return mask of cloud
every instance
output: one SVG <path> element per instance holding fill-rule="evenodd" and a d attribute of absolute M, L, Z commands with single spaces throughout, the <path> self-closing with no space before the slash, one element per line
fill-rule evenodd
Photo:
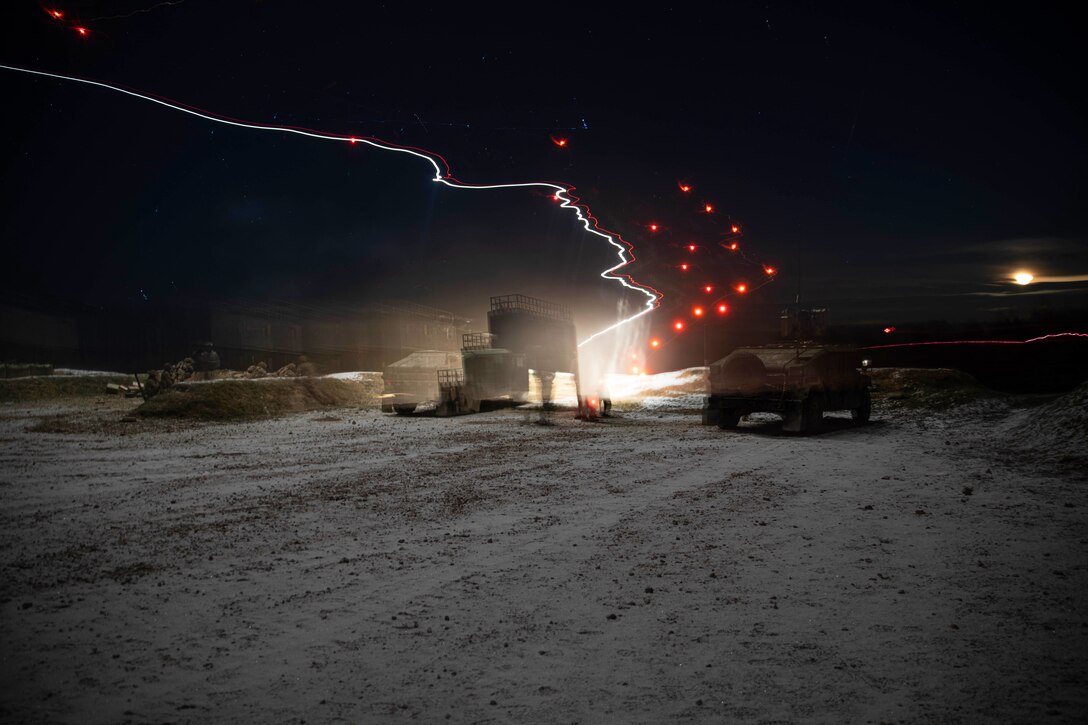
<path fill-rule="evenodd" d="M 1084 275 L 1047 276 L 1036 276 L 1033 283 L 1063 283 L 1088 282 L 1088 274 Z"/>
<path fill-rule="evenodd" d="M 964 296 L 1008 297 L 1015 297 L 1041 295 L 1063 294 L 1072 293 L 1084 293 L 1087 291 L 1083 288 L 1072 288 L 1062 289 L 1045 288 L 1041 289 L 1013 290 L 994 292 L 968 292 L 960 293 Z"/>
<path fill-rule="evenodd" d="M 970 243 L 959 245 L 953 243 L 935 252 L 933 256 L 950 255 L 968 255 L 979 254 L 989 258 L 1001 254 L 1012 256 L 1033 256 L 1049 254 L 1085 254 L 1085 240 L 1062 237 L 1026 237 L 1024 238 L 1004 239 Z"/>

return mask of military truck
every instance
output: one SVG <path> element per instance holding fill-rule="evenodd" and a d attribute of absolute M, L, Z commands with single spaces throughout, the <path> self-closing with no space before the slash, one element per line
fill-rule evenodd
<path fill-rule="evenodd" d="M 871 412 L 870 379 L 858 370 L 861 360 L 860 354 L 855 348 L 825 345 L 782 344 L 756 347 L 739 348 L 710 366 L 710 392 L 703 410 L 703 423 L 725 429 L 736 428 L 742 416 L 756 412 L 772 412 L 783 417 L 783 431 L 805 433 L 819 431 L 825 411 L 849 410 L 854 420 L 860 423 L 868 421 Z"/>
<path fill-rule="evenodd" d="M 383 376 L 383 391 L 381 406 L 382 412 L 394 412 L 404 415 L 414 412 L 418 405 L 438 401 L 440 396 L 438 371 L 461 368 L 461 353 L 435 350 L 423 350 L 412 353 L 406 357 L 386 367 Z"/>
<path fill-rule="evenodd" d="M 522 404 L 527 401 L 529 386 L 529 370 L 525 354 L 513 352 L 506 349 L 492 347 L 495 336 L 488 333 L 470 333 L 464 335 L 461 357 L 462 368 L 438 371 L 439 402 L 435 414 L 441 417 Z"/>

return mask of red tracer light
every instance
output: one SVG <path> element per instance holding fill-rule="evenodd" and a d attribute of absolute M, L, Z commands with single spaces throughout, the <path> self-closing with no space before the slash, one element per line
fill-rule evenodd
<path fill-rule="evenodd" d="M 649 226 L 649 231 L 654 232 L 658 231 L 659 227 L 659 225 L 655 223 L 651 223 Z"/>
<path fill-rule="evenodd" d="M 704 208 L 707 213 L 712 213 L 714 209 L 712 205 L 710 204 L 706 204 Z"/>
<path fill-rule="evenodd" d="M 695 317 L 702 317 L 705 311 L 701 306 L 697 306 L 693 308 L 692 312 Z"/>
<path fill-rule="evenodd" d="M 896 328 L 893 326 L 888 326 L 890 327 L 885 327 L 883 330 L 884 333 L 889 334 L 895 331 Z"/>
<path fill-rule="evenodd" d="M 747 285 L 742 283 L 736 286 L 736 291 L 739 293 L 745 293 L 747 290 Z"/>
<path fill-rule="evenodd" d="M 660 347 L 661 343 L 659 339 L 654 338 L 650 340 L 650 347 L 654 349 L 658 349 Z"/>
<path fill-rule="evenodd" d="M 773 275 L 776 273 L 776 269 L 772 267 L 765 267 L 765 273 L 768 275 Z"/>
<path fill-rule="evenodd" d="M 677 321 L 674 322 L 673 326 L 675 330 L 679 332 L 683 330 L 685 325 L 684 325 L 683 321 Z"/>
<path fill-rule="evenodd" d="M 718 314 L 723 315 L 728 312 L 728 306 L 725 304 L 719 304 L 717 307 Z"/>
<path fill-rule="evenodd" d="M 568 145 L 568 140 L 564 138 L 551 137 L 551 139 L 556 146 L 563 148 Z"/>
<path fill-rule="evenodd" d="M 735 251 L 738 249 L 738 244 L 735 242 L 731 244 L 730 243 L 729 248 L 730 250 Z"/>
<path fill-rule="evenodd" d="M 705 292 L 710 293 L 714 290 L 712 285 L 706 285 L 704 288 Z"/>
<path fill-rule="evenodd" d="M 731 228 L 731 232 L 735 234 L 740 232 L 738 225 L 732 225 Z"/>
<path fill-rule="evenodd" d="M 87 29 L 83 27 L 76 27 L 75 30 L 82 36 L 86 36 L 88 33 Z"/>
<path fill-rule="evenodd" d="M 53 18 L 57 19 L 61 19 L 63 16 L 63 12 L 56 10 L 49 10 L 48 12 Z"/>
<path fill-rule="evenodd" d="M 688 244 L 687 248 L 690 252 L 694 252 L 696 249 L 696 245 L 692 244 Z"/>
<path fill-rule="evenodd" d="M 683 192 L 686 193 L 690 192 L 693 188 L 689 185 L 681 182 L 678 182 L 679 189 Z"/>
<path fill-rule="evenodd" d="M 680 269 L 683 271 L 687 271 L 689 269 L 689 265 L 686 263 L 684 263 L 680 265 Z"/>

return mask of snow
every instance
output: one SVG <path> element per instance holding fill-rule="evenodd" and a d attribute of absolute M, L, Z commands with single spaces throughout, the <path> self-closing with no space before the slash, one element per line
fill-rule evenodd
<path fill-rule="evenodd" d="M 1012 412 L 1006 416 L 998 416 L 1000 420 L 995 431 L 1002 444 L 1001 452 L 1004 457 L 1016 457 L 1043 463 L 1051 467 L 1057 467 L 1080 472 L 1081 477 L 1088 477 L 1088 382 L 1072 391 L 1042 405 Z"/>
<path fill-rule="evenodd" d="M 381 380 L 382 376 L 382 372 L 371 372 L 358 371 L 354 372 L 346 372 L 334 373 L 323 376 L 332 379 L 346 380 L 360 382 L 367 382 L 377 380 Z"/>
<path fill-rule="evenodd" d="M 822 436 L 788 437 L 773 416 L 753 416 L 736 432 L 698 425 L 697 371 L 611 382 L 616 400 L 637 401 L 615 418 L 591 424 L 527 409 L 450 418 L 385 416 L 373 409 L 321 411 L 259 422 L 214 424 L 128 420 L 134 401 L 17 403 L 0 406 L 0 644 L 4 719 L 67 722 L 173 721 L 524 722 L 1008 721 L 1075 720 L 1088 708 L 1088 620 L 1084 475 L 1003 456 L 1001 433 L 1028 411 L 935 412 L 881 411 L 867 427 L 836 416 Z M 41 433 L 29 429 L 55 417 L 70 421 L 69 433 Z"/>

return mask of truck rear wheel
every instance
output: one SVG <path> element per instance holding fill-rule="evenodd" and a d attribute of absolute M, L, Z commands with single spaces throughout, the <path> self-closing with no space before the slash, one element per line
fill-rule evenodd
<path fill-rule="evenodd" d="M 862 396 L 862 402 L 858 407 L 851 410 L 851 415 L 853 420 L 859 423 L 865 423 L 869 421 L 871 414 L 871 396 L 869 390 L 864 390 Z"/>
<path fill-rule="evenodd" d="M 399 415 L 407 415 L 413 413 L 416 407 L 416 404 L 395 404 L 393 407 L 395 412 Z"/>

